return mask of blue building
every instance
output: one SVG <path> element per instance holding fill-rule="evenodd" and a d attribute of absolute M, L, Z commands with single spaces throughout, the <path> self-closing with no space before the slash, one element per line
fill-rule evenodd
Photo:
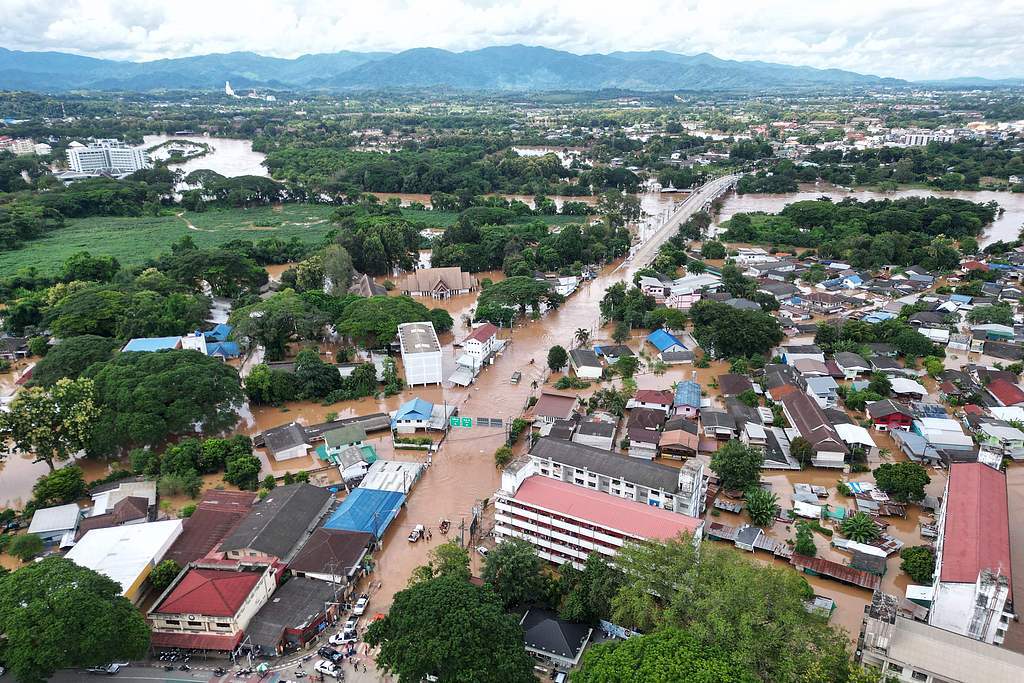
<path fill-rule="evenodd" d="M 646 341 L 655 347 L 660 353 L 683 351 L 687 349 L 679 339 L 670 333 L 663 329 L 657 329 L 647 336 Z"/>

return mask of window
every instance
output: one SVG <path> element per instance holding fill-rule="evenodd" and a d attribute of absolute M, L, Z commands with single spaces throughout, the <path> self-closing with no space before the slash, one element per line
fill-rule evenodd
<path fill-rule="evenodd" d="M 887 671 L 897 674 L 901 674 L 903 671 L 903 667 L 897 664 L 889 663 L 887 667 Z"/>
<path fill-rule="evenodd" d="M 203 626 L 202 622 L 198 621 L 188 621 L 187 624 L 189 626 Z"/>
<path fill-rule="evenodd" d="M 165 619 L 164 622 L 168 625 L 172 625 L 176 626 L 180 624 L 180 620 Z"/>
<path fill-rule="evenodd" d="M 911 676 L 914 680 L 921 681 L 928 681 L 928 676 L 924 673 L 915 671 L 911 671 Z"/>
<path fill-rule="evenodd" d="M 216 626 L 219 628 L 228 629 L 232 628 L 231 627 L 230 623 L 218 622 L 217 621 Z"/>

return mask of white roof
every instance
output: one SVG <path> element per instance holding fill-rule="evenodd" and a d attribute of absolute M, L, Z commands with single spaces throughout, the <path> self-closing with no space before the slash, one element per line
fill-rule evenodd
<path fill-rule="evenodd" d="M 124 498 L 131 497 L 139 497 L 146 498 L 150 506 L 154 506 L 156 502 L 156 481 L 146 481 L 128 482 L 120 482 L 119 486 L 93 495 L 94 508 L 92 514 L 93 516 L 105 513 Z"/>
<path fill-rule="evenodd" d="M 407 494 L 419 476 L 423 468 L 423 464 L 399 461 L 376 460 L 370 467 L 359 486 L 362 488 L 396 492 Z"/>
<path fill-rule="evenodd" d="M 118 582 L 126 593 L 147 569 L 161 560 L 169 547 L 182 532 L 182 520 L 162 521 L 89 530 L 65 557 L 81 566 L 92 569 Z"/>
<path fill-rule="evenodd" d="M 927 585 L 909 585 L 906 589 L 905 595 L 907 599 L 914 600 L 923 600 L 929 602 L 933 600 L 934 589 L 933 586 Z"/>
<path fill-rule="evenodd" d="M 40 509 L 34 513 L 27 533 L 40 534 L 75 529 L 78 523 L 79 517 L 81 511 L 77 504 L 71 503 L 64 505 Z"/>
<path fill-rule="evenodd" d="M 793 512 L 800 516 L 813 519 L 819 519 L 821 516 L 821 506 L 812 504 L 797 500 L 793 501 Z"/>
<path fill-rule="evenodd" d="M 926 388 L 916 381 L 907 378 L 899 377 L 892 377 L 890 380 L 893 392 L 898 394 L 909 393 L 915 393 L 925 397 L 928 393 Z"/>
<path fill-rule="evenodd" d="M 721 277 L 708 273 L 701 273 L 703 274 L 688 275 L 673 281 L 671 291 L 675 294 L 688 292 L 715 285 L 721 283 Z"/>
<path fill-rule="evenodd" d="M 997 439 L 1005 441 L 1024 440 L 1024 432 L 1017 428 L 1012 426 L 1006 426 L 986 423 L 981 425 L 981 430 L 987 434 Z"/>
<path fill-rule="evenodd" d="M 918 329 L 921 334 L 934 342 L 943 343 L 948 343 L 950 336 L 949 330 L 944 328 L 927 328 L 923 327 Z"/>
<path fill-rule="evenodd" d="M 996 418 L 1008 421 L 1020 421 L 1024 422 L 1024 407 L 1020 406 L 995 406 L 988 409 L 991 414 Z"/>
<path fill-rule="evenodd" d="M 867 429 L 855 424 L 843 423 L 833 425 L 836 431 L 844 442 L 848 444 L 858 444 L 863 445 L 869 448 L 874 448 L 876 445 Z"/>
<path fill-rule="evenodd" d="M 928 671 L 947 680 L 966 681 L 985 681 L 989 683 L 1017 683 L 1024 665 L 1024 655 L 932 626 L 897 616 L 895 630 L 889 644 L 888 654 L 891 659 Z"/>

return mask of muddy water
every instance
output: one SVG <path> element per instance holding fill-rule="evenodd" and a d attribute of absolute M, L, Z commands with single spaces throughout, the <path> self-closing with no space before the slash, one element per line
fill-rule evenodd
<path fill-rule="evenodd" d="M 405 193 L 373 192 L 383 203 L 392 198 L 398 198 L 404 207 L 415 201 L 427 207 L 432 207 L 430 194 Z M 550 199 L 560 208 L 565 201 L 577 201 L 593 205 L 597 203 L 597 198 L 593 196 L 577 196 L 545 195 Z M 510 194 L 490 194 L 489 196 L 499 196 L 509 201 L 518 200 L 535 209 L 534 197 L 530 195 Z"/>
<path fill-rule="evenodd" d="M 271 282 L 280 282 L 282 273 L 288 270 L 295 267 L 296 263 L 292 262 L 281 264 L 270 264 L 264 267 Z"/>
<path fill-rule="evenodd" d="M 189 140 L 210 145 L 212 151 L 201 157 L 178 164 L 173 164 L 169 166 L 186 174 L 201 169 L 209 169 L 228 177 L 233 177 L 246 175 L 267 176 L 268 172 L 264 165 L 265 155 L 252 149 L 251 140 L 227 138 L 207 137 L 200 135 L 177 136 L 157 135 L 146 135 L 143 140 L 146 148 L 172 140 Z"/>
<path fill-rule="evenodd" d="M 899 190 L 885 193 L 866 191 L 849 192 L 830 186 L 822 185 L 820 190 L 813 186 L 799 192 L 779 194 L 751 194 L 743 195 L 729 194 L 725 200 L 719 218 L 720 222 L 726 220 L 736 213 L 760 211 L 772 213 L 778 212 L 788 204 L 796 201 L 811 200 L 826 196 L 835 201 L 851 198 L 861 201 L 876 199 L 894 199 L 904 197 L 937 196 L 959 198 L 981 203 L 994 201 L 1005 210 L 986 230 L 979 242 L 983 245 L 1000 240 L 1008 241 L 1017 239 L 1018 233 L 1024 225 L 1024 194 L 1018 193 L 983 191 L 965 191 L 947 192 L 918 189 Z"/>

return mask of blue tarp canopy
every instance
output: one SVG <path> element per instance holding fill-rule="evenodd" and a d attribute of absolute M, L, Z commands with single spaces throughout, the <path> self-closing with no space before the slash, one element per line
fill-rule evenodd
<path fill-rule="evenodd" d="M 332 514 L 323 526 L 328 529 L 354 531 L 371 533 L 380 538 L 397 515 L 406 498 L 405 493 L 367 489 L 356 487 Z"/>

